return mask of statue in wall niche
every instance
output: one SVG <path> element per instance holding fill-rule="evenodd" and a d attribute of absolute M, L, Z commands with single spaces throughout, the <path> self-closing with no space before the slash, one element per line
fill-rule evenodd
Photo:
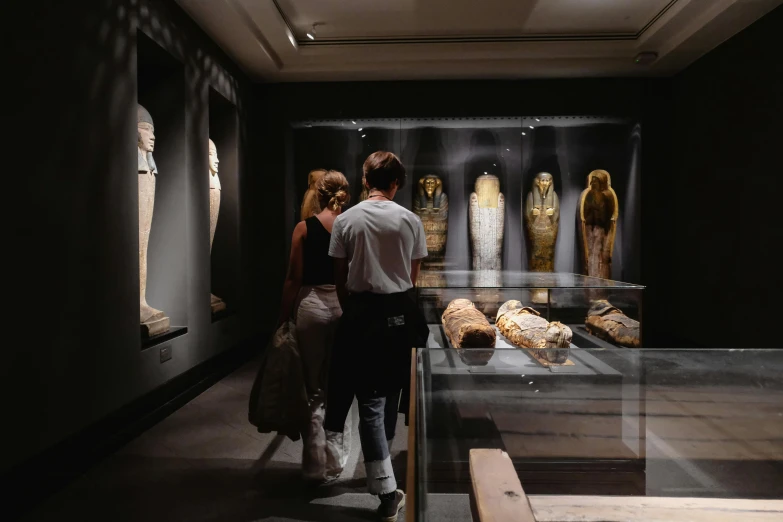
<path fill-rule="evenodd" d="M 209 162 L 210 202 L 210 254 L 211 254 L 219 213 L 221 197 L 221 186 L 218 174 L 219 161 L 215 144 L 210 138 L 209 140 Z M 211 310 L 213 314 L 225 310 L 226 305 L 221 298 L 211 294 Z"/>
<path fill-rule="evenodd" d="M 475 190 L 470 196 L 469 207 L 470 234 L 472 249 L 472 270 L 502 270 L 502 249 L 504 230 L 504 196 L 500 191 L 500 182 L 496 176 L 489 174 L 480 175 L 475 184 Z"/>
<path fill-rule="evenodd" d="M 308 177 L 308 189 L 305 193 L 302 203 L 300 214 L 300 220 L 303 221 L 321 212 L 321 209 L 318 200 L 318 196 L 316 186 L 319 180 L 323 177 L 326 172 L 324 169 L 317 169 L 310 171 Z"/>
<path fill-rule="evenodd" d="M 146 298 L 149 240 L 152 222 L 155 198 L 156 179 L 158 172 L 152 155 L 155 144 L 154 125 L 150 113 L 142 106 L 138 104 L 137 113 L 138 141 L 138 189 L 139 211 L 139 256 L 140 278 L 140 322 L 142 336 L 147 338 L 167 332 L 170 328 L 170 321 L 163 311 L 155 309 L 148 304 Z"/>
<path fill-rule="evenodd" d="M 417 185 L 417 192 L 412 209 L 421 219 L 425 232 L 428 254 L 424 264 L 429 267 L 441 264 L 445 255 L 448 224 L 448 197 L 443 191 L 443 181 L 436 175 L 430 174 L 421 178 Z"/>
<path fill-rule="evenodd" d="M 578 214 L 579 218 L 580 246 L 582 253 L 583 273 L 589 276 L 611 279 L 612 271 L 611 267 L 619 209 L 618 199 L 611 185 L 611 179 L 609 173 L 603 170 L 594 170 L 589 174 L 587 182 L 588 187 L 582 193 L 579 200 Z"/>
<path fill-rule="evenodd" d="M 554 272 L 555 247 L 558 231 L 560 212 L 559 199 L 554 189 L 552 174 L 545 172 L 540 172 L 534 180 L 532 190 L 528 193 L 524 207 L 524 224 L 527 231 L 528 243 L 528 270 L 535 272 Z M 531 297 L 533 303 L 547 303 L 547 291 L 543 289 L 533 289 Z"/>

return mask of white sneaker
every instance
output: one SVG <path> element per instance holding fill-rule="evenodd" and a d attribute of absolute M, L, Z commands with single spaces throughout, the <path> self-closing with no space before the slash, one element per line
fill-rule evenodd
<path fill-rule="evenodd" d="M 378 513 L 380 517 L 381 522 L 397 522 L 399 511 L 404 507 L 406 498 L 404 492 L 398 489 L 396 490 L 393 498 L 388 500 L 381 500 L 381 504 L 378 509 Z"/>

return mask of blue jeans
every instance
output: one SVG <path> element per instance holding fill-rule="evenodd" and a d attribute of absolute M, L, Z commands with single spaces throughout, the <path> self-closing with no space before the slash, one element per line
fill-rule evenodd
<path fill-rule="evenodd" d="M 390 457 L 390 446 L 395 433 L 399 395 L 399 391 L 386 396 L 376 393 L 362 393 L 357 395 L 359 409 L 360 423 L 359 428 L 361 445 L 364 456 L 368 489 L 371 494 L 380 495 L 393 492 L 397 489 L 397 485 Z"/>

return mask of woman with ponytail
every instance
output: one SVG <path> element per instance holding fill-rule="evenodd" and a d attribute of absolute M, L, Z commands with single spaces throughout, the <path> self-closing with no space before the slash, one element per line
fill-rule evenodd
<path fill-rule="evenodd" d="M 290 319 L 294 320 L 297 343 L 303 366 L 303 373 L 310 412 L 310 423 L 303 435 L 303 474 L 306 480 L 320 483 L 326 479 L 328 471 L 334 470 L 338 475 L 343 463 L 326 461 L 325 437 L 323 425 L 329 360 L 331 348 L 338 321 L 342 314 L 335 287 L 333 259 L 328 254 L 333 223 L 350 199 L 348 182 L 342 173 L 330 170 L 317 182 L 316 189 L 321 212 L 297 224 L 293 234 L 288 273 L 285 281 L 278 326 Z M 339 455 L 337 459 L 342 461 L 345 456 Z"/>

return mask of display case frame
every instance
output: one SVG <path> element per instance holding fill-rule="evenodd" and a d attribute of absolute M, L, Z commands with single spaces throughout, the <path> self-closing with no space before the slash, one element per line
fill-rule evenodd
<path fill-rule="evenodd" d="M 408 487 L 414 494 L 414 506 L 407 515 L 420 522 L 446 517 L 456 522 L 470 519 L 471 472 L 467 467 L 470 449 L 489 448 L 507 451 L 526 493 L 534 495 L 583 495 L 584 499 L 627 495 L 631 506 L 645 496 L 685 500 L 689 497 L 733 499 L 783 499 L 783 483 L 778 480 L 783 460 L 783 444 L 777 435 L 783 431 L 783 389 L 778 378 L 783 368 L 783 350 L 670 350 L 582 349 L 621 375 L 622 380 L 588 382 L 586 388 L 574 385 L 572 375 L 520 376 L 532 367 L 523 365 L 490 374 L 473 373 L 454 356 L 453 349 L 420 348 L 414 351 L 413 402 L 415 447 L 411 448 L 409 466 L 415 466 Z M 621 467 L 605 465 L 600 455 L 585 459 L 582 470 L 557 469 L 564 459 L 543 459 L 536 470 L 528 465 L 542 447 L 532 443 L 533 437 L 549 436 L 548 443 L 564 453 L 606 447 L 589 417 L 597 412 L 576 406 L 596 406 L 595 394 L 601 390 L 619 392 L 621 402 L 601 404 L 604 416 L 613 409 L 622 429 L 609 442 L 616 448 L 629 442 L 641 451 L 636 456 L 638 473 L 623 473 Z M 570 394 L 572 410 L 561 416 L 549 405 L 565 392 Z M 512 403 L 518 422 L 502 426 L 503 401 Z M 516 351 L 515 357 L 521 362 L 523 355 Z M 514 437 L 527 439 L 513 443 Z M 540 433 L 542 427 L 553 433 Z"/>

